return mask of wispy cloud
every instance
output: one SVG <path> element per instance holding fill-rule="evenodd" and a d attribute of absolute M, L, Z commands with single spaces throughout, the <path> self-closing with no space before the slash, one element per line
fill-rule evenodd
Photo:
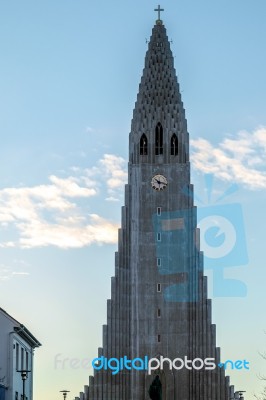
<path fill-rule="evenodd" d="M 52 224 L 46 221 L 38 220 L 29 221 L 26 223 L 21 223 L 19 227 L 21 231 L 20 245 L 24 248 L 40 247 L 52 245 L 63 249 L 72 248 L 78 248 L 90 245 L 94 243 L 101 244 L 111 244 L 117 242 L 117 230 L 119 225 L 105 219 L 96 214 L 91 214 L 87 217 L 78 216 L 74 217 L 56 218 L 56 221 Z"/>
<path fill-rule="evenodd" d="M 116 156 L 111 154 L 105 154 L 103 158 L 100 162 L 102 168 L 106 179 L 107 188 L 110 195 L 114 194 L 117 189 L 123 188 L 127 180 L 126 161 L 121 157 Z"/>
<path fill-rule="evenodd" d="M 120 199 L 111 196 L 104 199 L 107 201 L 110 202 L 118 202 L 119 200 Z"/>
<path fill-rule="evenodd" d="M 82 187 L 77 183 L 77 179 L 72 177 L 65 179 L 59 178 L 53 175 L 48 178 L 52 184 L 40 185 L 32 187 L 6 188 L 0 190 L 0 223 L 6 223 L 18 221 L 29 221 L 39 219 L 42 210 L 56 210 L 62 212 L 70 210 L 75 208 L 75 204 L 70 199 L 78 197 L 90 197 L 96 195 L 96 190 L 91 188 Z"/>
<path fill-rule="evenodd" d="M 30 274 L 27 272 L 14 272 L 16 271 L 12 272 L 12 275 L 19 276 L 25 276 L 26 274 L 26 276 Z"/>
<path fill-rule="evenodd" d="M 52 175 L 48 178 L 48 183 L 31 187 L 3 188 L 0 192 L 0 224 L 4 230 L 12 229 L 14 238 L 4 241 L 0 241 L 0 248 L 13 247 L 18 246 L 24 248 L 40 247 L 52 245 L 61 248 L 76 248 L 90 245 L 94 243 L 100 244 L 117 242 L 117 230 L 119 225 L 94 213 L 88 213 L 87 208 L 81 200 L 90 198 L 100 194 L 104 197 L 106 193 L 108 201 L 117 201 L 126 180 L 125 161 L 120 157 L 106 153 L 94 166 L 88 169 L 83 169 L 76 167 L 71 168 L 71 176 L 64 178 Z"/>
<path fill-rule="evenodd" d="M 16 277 L 23 276 L 28 276 L 29 274 L 29 272 L 25 271 L 19 271 L 18 268 L 22 267 L 16 264 L 18 263 L 15 262 L 13 267 L 2 264 L 0 264 L 0 282 L 2 281 L 6 281 Z M 16 268 L 16 272 L 12 270 Z"/>
<path fill-rule="evenodd" d="M 0 282 L 3 281 L 9 280 L 11 275 L 10 272 L 9 268 L 6 266 L 2 264 L 0 264 Z"/>
<path fill-rule="evenodd" d="M 94 186 L 100 183 L 101 185 L 106 187 L 107 191 L 106 201 L 119 201 L 119 196 L 121 196 L 123 188 L 127 181 L 126 160 L 116 155 L 110 154 L 104 154 L 102 158 L 98 161 L 97 165 L 92 167 L 93 168 L 86 169 L 87 178 L 84 178 L 87 185 L 92 185 Z"/>
<path fill-rule="evenodd" d="M 5 241 L 7 242 L 3 241 L 5 242 L 0 243 L 0 248 L 9 248 L 14 247 L 16 246 L 14 242 L 10 241 Z"/>
<path fill-rule="evenodd" d="M 242 131 L 236 134 L 235 137 L 227 137 L 222 142 L 215 146 L 205 139 L 199 138 L 191 141 L 191 159 L 194 168 L 204 173 L 210 173 L 225 181 L 239 183 L 251 190 L 266 189 L 266 128 L 262 127 L 252 132 Z"/>

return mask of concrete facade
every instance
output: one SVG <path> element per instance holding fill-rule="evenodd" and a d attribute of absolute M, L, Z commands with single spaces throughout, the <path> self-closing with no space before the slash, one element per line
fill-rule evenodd
<path fill-rule="evenodd" d="M 145 64 L 133 115 L 129 143 L 128 183 L 125 188 L 125 204 L 122 208 L 121 226 L 115 262 L 115 274 L 111 283 L 111 299 L 107 301 L 107 323 L 103 328 L 103 346 L 99 350 L 98 357 L 118 358 L 126 356 L 130 359 L 148 357 L 176 359 L 215 358 L 216 364 L 220 363 L 220 349 L 216 347 L 216 332 L 211 320 L 211 301 L 207 297 L 207 279 L 203 274 L 203 255 L 200 250 L 196 211 L 193 200 L 193 187 L 190 182 L 189 139 L 185 114 L 175 70 L 173 58 L 165 28 L 161 20 L 157 20 L 152 32 L 145 60 Z M 95 370 L 81 396 L 84 400 L 149 400 L 148 389 L 155 375 L 159 375 L 162 385 L 162 400 L 229 400 L 238 398 L 223 369 L 218 367 L 212 370 L 183 369 L 173 370 L 166 361 L 163 369 L 154 371 L 149 375 L 147 371 L 136 371 L 124 369 L 114 376 L 110 370 Z"/>
<path fill-rule="evenodd" d="M 25 383 L 25 400 L 32 400 L 33 384 L 33 363 L 34 349 L 41 345 L 35 337 L 29 332 L 25 326 L 21 324 L 9 315 L 7 312 L 0 308 L 0 386 L 1 400 L 22 400 L 23 390 L 21 372 L 17 371 L 25 370 L 32 371 L 28 373 Z"/>

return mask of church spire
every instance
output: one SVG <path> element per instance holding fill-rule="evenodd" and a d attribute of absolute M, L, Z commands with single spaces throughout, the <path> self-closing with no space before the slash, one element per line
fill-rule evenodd
<path fill-rule="evenodd" d="M 162 162 L 166 163 L 173 162 L 186 163 L 188 160 L 188 137 L 186 119 L 174 65 L 174 60 L 167 35 L 166 30 L 160 17 L 160 12 L 164 10 L 159 7 L 154 10 L 158 12 L 158 18 L 153 28 L 148 47 L 145 59 L 145 64 L 133 115 L 130 139 L 130 160 L 134 163 L 148 162 L 153 164 Z M 163 141 L 159 154 L 156 154 L 156 128 L 160 122 L 162 129 L 162 135 L 160 139 Z M 171 143 L 172 137 L 177 138 L 175 143 L 178 148 L 171 155 Z M 146 138 L 147 151 L 143 152 L 141 146 L 143 134 Z M 160 154 L 161 158 L 155 158 Z"/>
<path fill-rule="evenodd" d="M 130 158 L 128 166 L 128 183 L 125 188 L 125 204 L 122 208 L 121 226 L 118 237 L 118 250 L 115 257 L 115 275 L 111 281 L 111 297 L 107 302 L 107 323 L 103 328 L 103 345 L 98 351 L 98 362 L 94 364 L 94 376 L 89 377 L 89 385 L 79 400 L 142 400 L 147 398 L 154 381 L 154 375 L 158 375 L 161 391 L 155 395 L 165 400 L 213 400 L 237 399 L 223 368 L 215 367 L 220 365 L 220 349 L 216 347 L 215 327 L 212 323 L 211 312 L 211 302 L 207 297 L 207 278 L 203 276 L 203 255 L 199 247 L 196 211 L 193 200 L 193 187 L 190 182 L 190 169 L 188 161 L 188 136 L 184 110 L 174 67 L 173 58 L 165 28 L 160 18 L 162 9 L 158 6 L 159 18 L 154 26 L 146 55 L 145 65 L 133 116 L 130 138 Z M 194 362 L 213 360 L 213 368 L 203 368 Z M 145 370 L 143 360 L 155 361 L 150 371 Z M 115 371 L 113 361 L 118 363 Z"/>

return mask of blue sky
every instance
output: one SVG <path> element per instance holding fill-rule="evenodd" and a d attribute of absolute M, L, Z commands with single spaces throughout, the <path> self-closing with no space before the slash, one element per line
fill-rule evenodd
<path fill-rule="evenodd" d="M 110 278 L 114 272 L 114 255 L 120 218 L 120 209 L 123 204 L 123 186 L 127 179 L 128 136 L 147 46 L 156 15 L 153 10 L 157 4 L 150 1 L 122 1 L 48 0 L 44 2 L 12 0 L 0 3 L 0 139 L 0 306 L 27 326 L 43 345 L 35 354 L 35 397 L 39 400 L 60 398 L 59 390 L 69 389 L 73 398 L 88 381 L 90 370 L 83 367 L 71 368 L 70 361 L 55 365 L 55 359 L 93 359 L 101 342 L 101 327 L 106 321 L 106 300 L 110 295 Z M 245 264 L 225 269 L 225 276 L 243 281 L 248 289 L 245 297 L 217 297 L 213 286 L 212 271 L 208 269 L 210 295 L 213 299 L 213 320 L 217 325 L 217 343 L 222 349 L 222 358 L 245 358 L 251 361 L 251 371 L 232 373 L 232 381 L 240 389 L 247 390 L 246 400 L 250 400 L 262 384 L 256 376 L 266 371 L 266 364 L 257 353 L 265 350 L 265 258 L 266 138 L 265 19 L 266 5 L 264 0 L 182 1 L 166 1 L 161 5 L 165 10 L 163 17 L 171 44 L 187 118 L 191 141 L 192 180 L 195 185 L 195 193 L 204 200 L 199 206 L 210 206 L 234 183 L 239 189 L 219 203 L 223 207 L 236 203 L 242 208 L 248 260 Z M 208 203 L 204 178 L 206 174 L 214 174 L 212 197 Z"/>

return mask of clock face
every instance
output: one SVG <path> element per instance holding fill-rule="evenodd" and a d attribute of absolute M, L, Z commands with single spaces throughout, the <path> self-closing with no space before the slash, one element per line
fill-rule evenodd
<path fill-rule="evenodd" d="M 166 188 L 168 182 L 167 181 L 166 177 L 165 177 L 162 175 L 156 175 L 152 178 L 151 182 L 152 188 L 158 191 L 162 190 Z"/>

